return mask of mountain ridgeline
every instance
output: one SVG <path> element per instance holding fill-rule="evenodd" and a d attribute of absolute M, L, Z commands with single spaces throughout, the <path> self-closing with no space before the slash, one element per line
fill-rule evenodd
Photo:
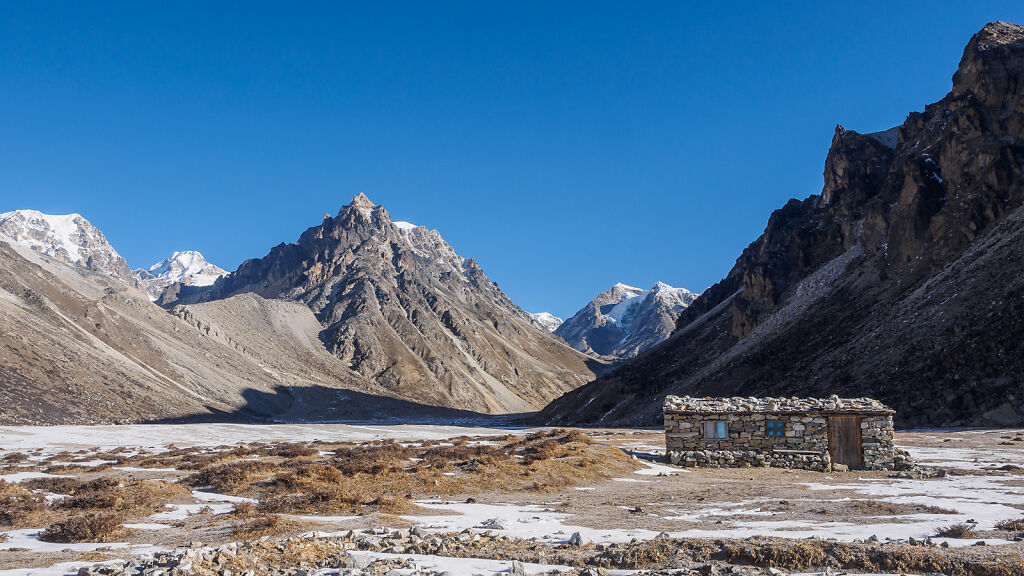
<path fill-rule="evenodd" d="M 79 215 L 54 216 L 28 210 L 0 214 L 0 402 L 4 403 L 0 424 L 87 423 L 217 419 L 448 421 L 479 421 L 481 415 L 532 411 L 569 389 L 590 380 L 603 364 L 575 351 L 512 303 L 472 259 L 460 258 L 436 231 L 390 220 L 387 211 L 359 195 L 337 215 L 304 233 L 296 244 L 276 246 L 265 258 L 247 261 L 231 276 L 193 251 L 179 252 L 147 269 L 132 270 L 97 228 Z"/>
<path fill-rule="evenodd" d="M 290 243 L 277 245 L 262 258 L 247 260 L 230 274 L 193 252 L 178 252 L 147 270 L 131 270 L 98 229 L 77 214 L 56 217 L 25 209 L 0 215 L 0 424 L 83 423 L 250 418 L 317 421 L 389 419 L 409 422 L 479 419 L 481 415 L 541 411 L 535 418 L 546 424 L 657 425 L 664 396 L 872 396 L 895 408 L 900 426 L 1024 426 L 1024 27 L 995 21 L 973 36 L 963 54 L 949 94 L 891 130 L 867 135 L 837 127 L 825 162 L 823 191 L 773 212 L 763 233 L 743 251 L 726 277 L 699 295 L 659 283 L 647 290 L 616 284 L 564 322 L 548 313 L 528 314 L 512 302 L 473 259 L 462 258 L 436 231 L 391 219 L 389 213 L 362 194 Z"/>
<path fill-rule="evenodd" d="M 680 316 L 671 338 L 607 375 L 556 400 L 540 414 L 547 423 L 657 424 L 664 395 L 874 396 L 894 407 L 901 425 L 1024 425 L 1024 72 L 1024 27 L 997 21 L 986 26 L 968 42 L 947 97 L 910 115 L 901 126 L 877 134 L 860 134 L 837 126 L 825 164 L 823 191 L 802 201 L 792 200 L 771 215 L 764 233 L 744 250 L 727 276 L 702 294 Z"/>
<path fill-rule="evenodd" d="M 263 258 L 245 261 L 237 270 L 208 287 L 179 287 L 164 294 L 160 302 L 165 307 L 227 298 L 251 292 L 265 298 L 293 300 L 307 304 L 323 327 L 321 338 L 328 350 L 353 370 L 385 388 L 402 395 L 413 395 L 426 403 L 490 413 L 530 411 L 593 378 L 592 360 L 550 335 L 488 279 L 475 260 L 462 258 L 433 230 L 391 220 L 389 213 L 360 193 L 336 215 L 305 231 L 295 243 L 276 246 Z"/>

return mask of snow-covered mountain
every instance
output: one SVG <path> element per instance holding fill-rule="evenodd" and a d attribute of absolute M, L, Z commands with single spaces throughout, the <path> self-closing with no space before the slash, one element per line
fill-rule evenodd
<path fill-rule="evenodd" d="M 563 319 L 546 312 L 541 312 L 539 313 L 531 313 L 531 315 L 537 323 L 550 332 L 554 332 L 563 322 Z"/>
<path fill-rule="evenodd" d="M 127 263 L 108 242 L 102 232 L 79 214 L 51 215 L 34 210 L 18 210 L 0 214 L 0 239 L 29 248 L 52 257 L 62 262 L 111 276 L 131 285 L 135 285 L 135 277 Z"/>
<path fill-rule="evenodd" d="M 226 270 L 208 262 L 198 251 L 183 251 L 174 253 L 169 257 L 151 266 L 148 270 L 140 269 L 134 270 L 140 285 L 145 289 L 151 300 L 157 300 L 167 287 L 176 283 L 192 286 L 210 286 L 219 278 L 228 274 Z"/>
<path fill-rule="evenodd" d="M 561 324 L 554 332 L 578 350 L 589 353 L 620 358 L 632 357 L 662 341 L 672 332 L 676 320 L 682 312 L 699 295 L 683 288 L 676 288 L 658 281 L 654 286 L 647 290 L 619 283 L 599 295 L 573 316 Z"/>

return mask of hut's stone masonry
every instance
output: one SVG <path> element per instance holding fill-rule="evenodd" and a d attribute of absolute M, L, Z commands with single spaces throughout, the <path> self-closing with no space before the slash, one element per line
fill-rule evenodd
<path fill-rule="evenodd" d="M 664 411 L 667 457 L 672 464 L 703 467 L 775 467 L 831 471 L 842 467 L 891 470 L 897 467 L 902 456 L 893 443 L 893 411 L 880 402 L 869 398 L 843 399 L 834 396 L 828 399 L 790 398 L 698 398 L 667 396 Z"/>

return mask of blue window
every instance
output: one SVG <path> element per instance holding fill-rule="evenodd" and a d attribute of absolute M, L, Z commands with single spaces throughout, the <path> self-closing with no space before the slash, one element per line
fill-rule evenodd
<path fill-rule="evenodd" d="M 783 437 L 785 430 L 784 422 L 776 421 L 767 421 L 765 426 L 766 428 L 766 435 L 770 437 Z"/>

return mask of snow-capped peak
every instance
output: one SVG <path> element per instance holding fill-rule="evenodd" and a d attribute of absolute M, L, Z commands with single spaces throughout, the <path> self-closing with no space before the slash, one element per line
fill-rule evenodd
<path fill-rule="evenodd" d="M 563 323 L 562 319 L 547 312 L 542 312 L 538 313 L 531 313 L 531 315 L 535 321 L 548 331 L 552 332 L 556 329 Z"/>
<path fill-rule="evenodd" d="M 149 273 L 156 277 L 169 279 L 175 282 L 183 282 L 187 280 L 191 280 L 190 284 L 198 286 L 204 286 L 213 284 L 217 278 L 226 275 L 227 271 L 206 261 L 199 251 L 176 251 L 169 257 L 153 265 L 148 269 Z"/>
<path fill-rule="evenodd" d="M 633 356 L 665 339 L 671 332 L 680 313 L 699 296 L 683 288 L 676 288 L 662 282 L 657 282 L 648 290 L 620 283 L 601 293 L 586 306 L 559 326 L 555 333 L 578 350 L 623 358 Z"/>
<path fill-rule="evenodd" d="M 52 215 L 33 210 L 17 210 L 0 214 L 0 238 L 54 258 L 62 262 L 106 274 L 128 283 L 135 281 L 126 262 L 108 242 L 102 232 L 79 214 Z"/>
<path fill-rule="evenodd" d="M 197 251 L 176 251 L 169 257 L 154 264 L 147 270 L 137 270 L 136 274 L 140 282 L 146 290 L 151 300 L 156 300 L 165 289 L 172 284 L 179 283 L 194 286 L 208 286 L 214 284 L 217 279 L 229 273 L 223 269 L 210 263 Z"/>

